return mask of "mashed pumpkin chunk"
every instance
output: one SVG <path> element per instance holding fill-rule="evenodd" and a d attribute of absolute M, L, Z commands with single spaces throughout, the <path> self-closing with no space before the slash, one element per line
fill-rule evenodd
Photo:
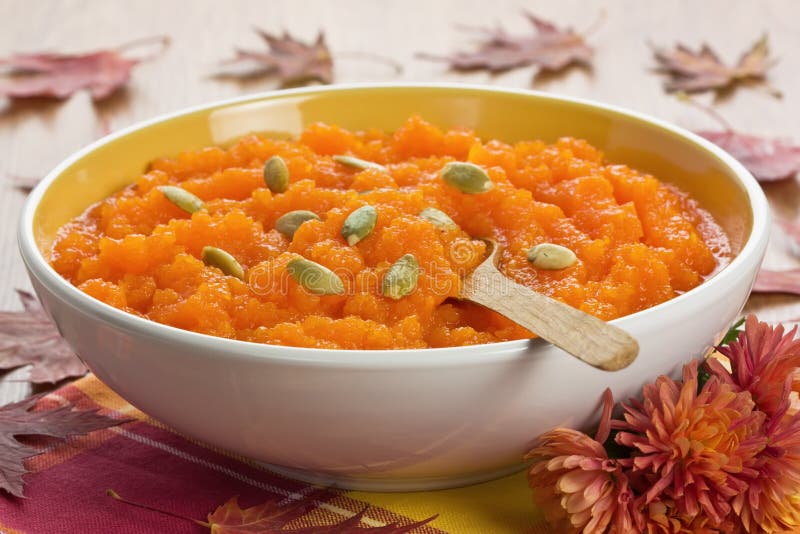
<path fill-rule="evenodd" d="M 532 337 L 530 332 L 484 307 L 456 300 L 462 278 L 483 260 L 487 248 L 480 237 L 492 237 L 504 246 L 500 270 L 521 284 L 606 320 L 649 308 L 695 287 L 725 263 L 731 255 L 726 237 L 714 220 L 685 194 L 645 173 L 605 161 L 603 153 L 581 139 L 563 138 L 551 145 L 535 140 L 511 144 L 481 139 L 468 129 L 442 130 L 414 115 L 393 134 L 376 131 L 350 132 L 334 125 L 311 124 L 297 140 L 277 140 L 252 134 L 228 148 L 212 147 L 153 161 L 148 171 L 127 188 L 93 206 L 61 229 L 51 252 L 50 263 L 64 277 L 91 296 L 130 313 L 171 326 L 217 336 L 262 343 L 321 348 L 362 349 L 426 348 L 477 344 Z M 301 280 L 287 274 L 287 264 L 300 256 L 324 268 L 342 281 L 335 294 L 308 291 Z M 492 183 L 487 190 L 464 192 L 441 178 L 442 169 L 450 162 L 468 162 L 480 168 Z M 545 242 L 569 248 L 578 259 L 564 269 L 537 269 L 528 258 L 529 249 Z M 410 254 L 419 268 L 412 287 L 385 297 L 381 284 L 392 266 Z M 346 241 L 341 232 L 350 214 L 366 205 L 375 209 L 362 238 Z M 245 272 L 244 281 L 203 260 L 204 247 L 217 247 L 233 257 Z M 289 174 L 289 187 L 274 193 L 265 183 L 264 165 L 278 155 Z M 177 186 L 201 200 L 205 208 L 190 214 L 167 199 L 160 186 Z M 303 209 L 319 216 L 302 222 L 288 237 L 274 228 L 281 215 Z M 354 165 L 336 156 L 350 156 L 376 165 Z M 419 215 L 432 207 L 445 217 Z"/>

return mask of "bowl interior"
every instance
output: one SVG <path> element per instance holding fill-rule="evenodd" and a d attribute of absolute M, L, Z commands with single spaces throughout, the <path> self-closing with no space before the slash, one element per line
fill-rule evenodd
<path fill-rule="evenodd" d="M 537 138 L 550 142 L 562 136 L 581 137 L 605 151 L 609 162 L 622 163 L 653 174 L 662 181 L 674 184 L 694 197 L 713 215 L 729 236 L 734 253 L 738 253 L 749 237 L 753 226 L 752 210 L 745 186 L 725 162 L 709 149 L 660 124 L 620 111 L 541 94 L 456 87 L 399 87 L 326 88 L 271 94 L 215 105 L 153 121 L 144 127 L 135 127 L 100 141 L 56 171 L 51 183 L 43 193 L 34 215 L 34 232 L 38 247 L 46 258 L 58 228 L 96 202 L 130 183 L 145 170 L 152 159 L 210 145 L 225 145 L 245 134 L 259 132 L 281 137 L 296 136 L 309 124 L 318 121 L 333 123 L 349 129 L 397 129 L 409 115 L 416 113 L 441 127 L 464 126 L 475 129 L 480 136 L 509 142 Z"/>

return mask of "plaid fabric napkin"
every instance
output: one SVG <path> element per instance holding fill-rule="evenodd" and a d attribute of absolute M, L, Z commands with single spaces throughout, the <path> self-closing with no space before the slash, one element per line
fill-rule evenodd
<path fill-rule="evenodd" d="M 311 486 L 279 476 L 243 459 L 182 437 L 132 407 L 90 374 L 40 400 L 42 408 L 68 402 L 82 409 L 101 408 L 108 415 L 135 420 L 121 426 L 99 431 L 55 445 L 45 446 L 44 453 L 26 461 L 30 472 L 26 477 L 25 500 L 0 496 L 0 529 L 1 533 L 40 534 L 80 533 L 87 534 L 168 532 L 172 534 L 201 533 L 209 530 L 190 522 L 126 505 L 106 496 L 106 489 L 114 489 L 125 498 L 184 516 L 202 520 L 218 506 L 237 494 L 242 507 L 276 499 L 297 499 L 313 490 Z M 317 507 L 293 524 L 297 527 L 338 523 L 369 506 L 362 526 L 377 526 L 395 522 L 406 524 L 438 515 L 437 519 L 413 532 L 421 534 L 442 533 L 550 533 L 532 506 L 523 472 L 499 480 L 459 489 L 413 493 L 373 493 L 330 490 L 316 496 Z"/>

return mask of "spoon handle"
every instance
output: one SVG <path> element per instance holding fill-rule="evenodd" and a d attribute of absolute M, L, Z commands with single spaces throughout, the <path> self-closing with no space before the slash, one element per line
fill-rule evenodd
<path fill-rule="evenodd" d="M 530 289 L 513 281 L 496 270 L 482 269 L 481 275 L 468 277 L 462 290 L 462 296 L 493 310 L 528 329 L 544 339 L 586 363 L 602 370 L 615 371 L 628 366 L 637 356 L 639 349 L 637 341 L 628 333 L 593 316 Z"/>

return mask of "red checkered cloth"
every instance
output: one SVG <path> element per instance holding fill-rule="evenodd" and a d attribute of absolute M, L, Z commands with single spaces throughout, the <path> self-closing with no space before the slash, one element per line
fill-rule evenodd
<path fill-rule="evenodd" d="M 287 502 L 300 499 L 317 488 L 270 472 L 247 460 L 188 439 L 174 432 L 135 409 L 90 375 L 64 387 L 39 401 L 40 408 L 68 403 L 82 409 L 99 408 L 104 414 L 120 418 L 133 418 L 132 422 L 52 445 L 43 444 L 44 453 L 27 460 L 25 499 L 0 497 L 0 529 L 3 533 L 44 534 L 75 533 L 88 534 L 168 532 L 174 534 L 209 532 L 207 528 L 190 522 L 123 504 L 107 496 L 106 489 L 113 489 L 126 498 L 183 516 L 204 520 L 210 512 L 234 496 L 239 496 L 239 504 L 245 507 L 276 499 Z M 420 534 L 443 533 L 551 533 L 532 506 L 524 475 L 520 473 L 496 481 L 454 490 L 411 493 L 374 493 L 327 490 L 314 494 L 314 508 L 292 523 L 292 527 L 336 524 L 369 507 L 362 521 L 364 526 L 378 526 L 391 523 L 408 524 L 437 515 L 435 520 L 414 531 Z"/>

